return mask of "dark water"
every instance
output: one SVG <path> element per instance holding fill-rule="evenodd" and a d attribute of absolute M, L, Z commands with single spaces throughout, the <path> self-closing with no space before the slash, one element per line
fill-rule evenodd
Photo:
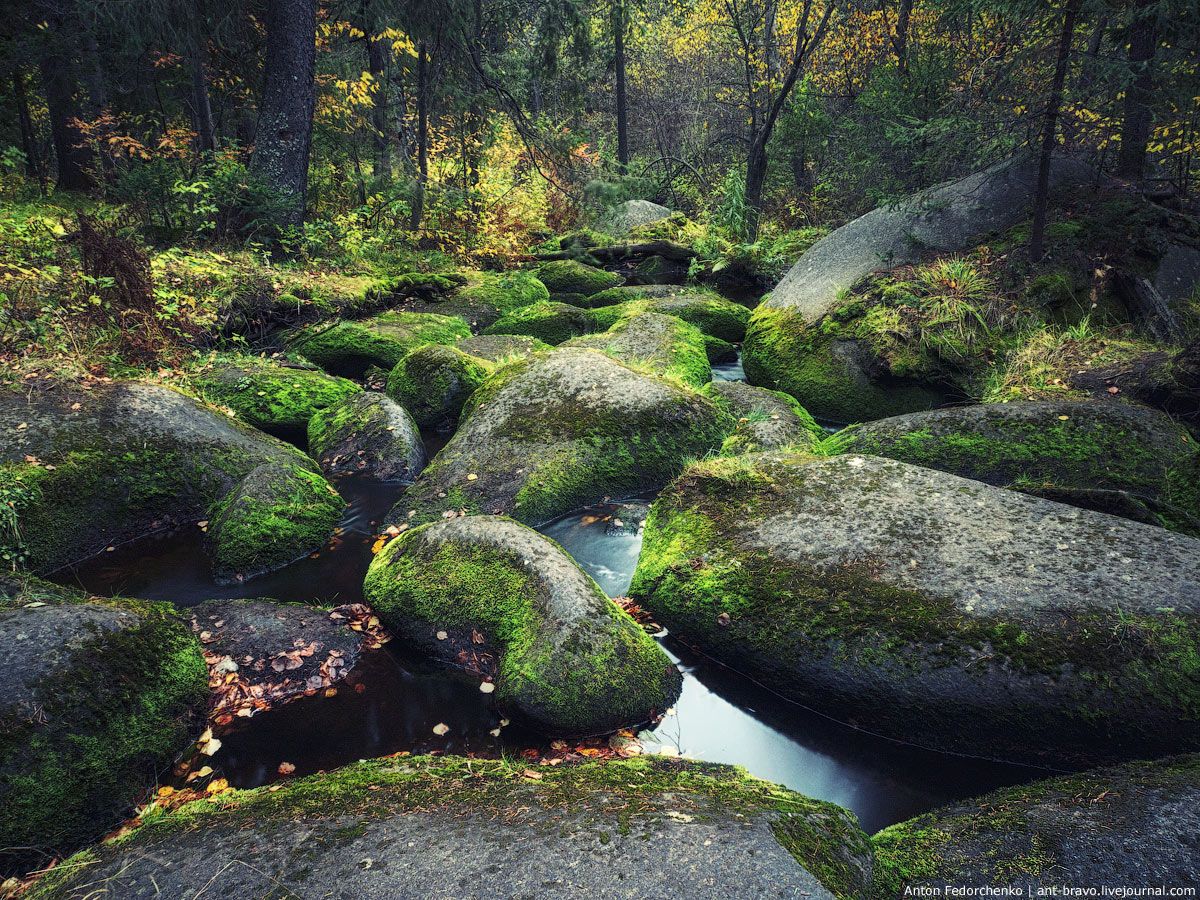
<path fill-rule="evenodd" d="M 657 727 L 641 735 L 648 750 L 743 765 L 753 774 L 855 810 L 868 832 L 952 800 L 1043 775 L 1037 770 L 994 764 L 918 750 L 876 738 L 816 715 L 664 638 L 663 646 L 685 673 L 683 693 L 675 708 Z M 288 762 L 301 775 L 399 751 L 494 755 L 543 745 L 546 738 L 506 726 L 474 677 L 443 669 L 431 669 L 392 645 L 369 656 L 355 675 L 363 690 L 344 682 L 333 698 L 306 698 L 242 722 L 220 736 L 224 745 L 211 764 L 236 787 L 258 786 L 275 779 L 279 763 Z M 229 587 L 212 583 L 198 528 L 191 527 L 116 549 L 58 576 L 100 594 L 122 594 L 169 601 L 185 607 L 213 597 L 264 597 L 327 604 L 357 601 L 378 523 L 402 491 L 400 486 L 347 478 L 338 487 L 350 504 L 334 545 L 277 573 Z M 627 591 L 641 543 L 640 525 L 646 505 L 633 503 L 592 507 L 549 524 L 542 530 L 565 547 L 611 596 Z M 450 729 L 440 737 L 433 728 L 441 723 Z"/>

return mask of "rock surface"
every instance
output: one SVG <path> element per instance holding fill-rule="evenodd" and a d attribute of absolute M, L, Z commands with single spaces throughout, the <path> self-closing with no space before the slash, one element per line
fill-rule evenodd
<path fill-rule="evenodd" d="M 472 329 L 485 329 L 506 313 L 519 308 L 548 300 L 549 294 L 546 288 L 530 271 L 513 271 L 504 273 L 476 272 L 469 273 L 465 284 L 457 287 L 447 294 L 422 301 L 408 301 L 402 309 L 415 313 L 430 313 L 457 317 L 468 323 Z"/>
<path fill-rule="evenodd" d="M 549 349 L 549 345 L 535 338 L 521 335 L 485 335 L 481 334 L 458 341 L 454 346 L 468 354 L 494 363 L 527 356 L 539 351 Z"/>
<path fill-rule="evenodd" d="M 1083 507 L 1115 514 L 1200 537 L 1200 452 L 1187 430 L 1160 412 L 1128 404 L 1045 401 L 966 406 L 883 419 L 845 432 L 845 449 L 860 453 L 884 456 Z"/>
<path fill-rule="evenodd" d="M 457 420 L 462 408 L 476 388 L 484 382 L 494 369 L 486 360 L 471 356 L 456 346 L 426 345 L 409 352 L 390 372 L 386 385 L 386 394 L 406 409 L 421 428 L 442 427 Z"/>
<path fill-rule="evenodd" d="M 471 335 L 471 329 L 462 318 L 432 313 L 404 312 L 387 312 L 371 318 L 318 326 L 299 332 L 291 342 L 290 348 L 333 374 L 358 378 L 371 366 L 377 366 L 389 371 L 409 352 L 419 346 L 430 343 L 450 344 Z"/>
<path fill-rule="evenodd" d="M 890 737 L 926 746 L 1003 759 L 1081 764 L 1200 747 L 1200 540 L 891 460 L 854 455 L 819 460 L 800 454 L 765 453 L 693 464 L 654 504 L 630 595 L 680 638 L 801 702 Z"/>
<path fill-rule="evenodd" d="M 671 376 L 699 388 L 711 380 L 711 371 L 704 334 L 694 326 L 672 316 L 646 312 L 621 319 L 606 332 L 569 340 L 562 346 L 596 349 L 638 370 L 661 376 Z"/>
<path fill-rule="evenodd" d="M 485 330 L 485 335 L 524 335 L 535 338 L 550 345 L 558 345 L 571 338 L 604 330 L 610 323 L 601 324 L 590 314 L 589 310 L 561 302 L 547 301 L 518 309 L 503 316 Z"/>
<path fill-rule="evenodd" d="M 681 469 L 685 460 L 715 449 L 733 428 L 733 421 L 709 400 L 685 388 L 637 372 L 597 351 L 567 347 L 506 366 L 475 392 L 467 406 L 457 432 L 391 512 L 390 521 L 417 523 L 439 518 L 448 510 L 506 514 L 531 525 L 610 496 L 619 498 L 663 485 Z"/>
<path fill-rule="evenodd" d="M 8 676 L 0 707 L 0 875 L 23 873 L 102 835 L 122 819 L 138 797 L 198 731 L 208 691 L 201 649 L 183 622 L 164 604 L 94 598 L 9 580 L 0 596 L 0 662 Z"/>
<path fill-rule="evenodd" d="M 355 898 L 584 897 L 677 900 L 684 885 L 688 897 L 702 899 L 803 897 L 821 900 L 865 897 L 870 874 L 869 844 L 845 810 L 748 777 L 729 767 L 694 762 L 637 760 L 544 768 L 528 778 L 501 761 L 448 758 L 379 759 L 290 783 L 272 793 L 263 789 L 224 796 L 221 804 L 186 808 L 140 829 L 125 842 L 97 847 L 72 861 L 88 865 L 53 873 L 34 889 L 33 899 L 81 900 L 98 879 L 121 898 L 194 897 L 199 885 L 220 896 L 245 897 L 275 894 Z"/>
<path fill-rule="evenodd" d="M 385 395 L 375 392 L 363 392 L 349 397 L 340 403 L 317 414 L 310 420 L 308 430 L 310 452 L 328 475 L 364 474 L 381 480 L 398 481 L 413 481 L 425 466 L 426 456 L 418 427 L 404 407 Z"/>
<path fill-rule="evenodd" d="M 103 551 L 107 547 L 171 525 L 202 520 L 260 466 L 295 477 L 316 476 L 314 462 L 294 448 L 272 439 L 167 387 L 141 382 L 114 382 L 92 387 L 0 394 L 0 476 L 8 488 L 17 527 L 0 537 L 11 556 L 37 571 L 49 571 Z M 259 551 L 267 557 L 294 558 L 308 550 L 309 509 L 296 508 L 289 500 L 266 511 L 275 527 L 261 535 Z"/>
<path fill-rule="evenodd" d="M 602 225 L 603 229 L 615 235 L 625 235 L 634 228 L 655 223 L 671 217 L 673 213 L 669 208 L 646 200 L 628 200 L 616 206 L 605 219 Z"/>
<path fill-rule="evenodd" d="M 806 410 L 787 394 L 753 386 L 743 382 L 714 381 L 703 390 L 737 420 L 737 429 L 722 445 L 723 453 L 732 454 L 787 448 L 808 449 L 826 434 Z"/>
<path fill-rule="evenodd" d="M 585 297 L 622 284 L 623 279 L 619 276 L 595 267 L 570 259 L 545 262 L 536 269 L 537 278 L 544 284 L 551 295 L 560 294 L 577 294 Z"/>
<path fill-rule="evenodd" d="M 999 791 L 938 810 L 880 831 L 873 839 L 877 857 L 872 897 L 882 900 L 912 896 L 911 890 L 949 884 L 965 888 L 1020 888 L 1026 897 L 1039 890 L 1067 889 L 1193 887 L 1200 868 L 1200 852 L 1195 835 L 1200 832 L 1200 757 L 1190 755 L 1151 762 L 1139 762 Z"/>
<path fill-rule="evenodd" d="M 388 627 L 412 647 L 443 661 L 461 665 L 464 651 L 482 676 L 494 680 L 496 701 L 505 709 L 552 735 L 598 734 L 642 724 L 665 712 L 679 697 L 681 675 L 660 647 L 553 541 L 509 518 L 474 516 L 433 523 L 395 537 L 373 560 L 364 585 L 364 597 Z"/>

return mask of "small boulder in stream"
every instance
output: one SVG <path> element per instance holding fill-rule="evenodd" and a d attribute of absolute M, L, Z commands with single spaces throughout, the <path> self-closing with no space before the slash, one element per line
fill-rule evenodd
<path fill-rule="evenodd" d="M 208 695 L 205 667 L 199 644 L 169 605 L 130 600 L 95 598 L 20 576 L 8 576 L 0 586 L 0 663 L 7 679 L 0 705 L 0 876 L 23 874 L 102 836 L 124 819 L 136 801 L 199 732 Z"/>
<path fill-rule="evenodd" d="M 1200 537 L 1200 451 L 1189 432 L 1159 411 L 1124 403 L 1068 402 L 1043 401 L 964 406 L 887 418 L 842 432 L 838 440 L 847 451 L 883 456 L 1056 500 L 1167 527 Z"/>
<path fill-rule="evenodd" d="M 651 287 L 624 287 L 608 290 L 589 298 L 589 306 L 600 307 L 595 314 L 596 321 L 602 324 L 641 312 L 650 312 L 674 316 L 694 325 L 706 334 L 731 342 L 739 342 L 744 338 L 751 313 L 747 307 L 727 299 L 708 289 L 697 287 L 655 286 Z"/>
<path fill-rule="evenodd" d="M 563 346 L 596 349 L 638 370 L 661 376 L 672 377 L 698 388 L 711 380 L 711 370 L 705 336 L 699 329 L 676 317 L 646 312 L 621 319 L 606 332 L 568 340 Z"/>
<path fill-rule="evenodd" d="M 460 339 L 470 337 L 471 330 L 466 321 L 455 316 L 427 313 L 390 311 L 367 319 L 343 321 L 315 326 L 301 331 L 293 337 L 289 347 L 332 374 L 354 378 L 361 377 L 372 365 L 389 371 L 411 350 L 428 343 L 451 344 Z"/>
<path fill-rule="evenodd" d="M 728 455 L 792 447 L 798 449 L 810 449 L 815 442 L 825 437 L 825 432 L 798 402 L 787 394 L 734 381 L 715 381 L 704 387 L 703 392 L 725 409 L 737 420 L 737 430 L 722 444 L 722 451 Z"/>
<path fill-rule="evenodd" d="M 854 454 L 820 459 L 801 453 L 768 452 L 695 463 L 658 498 L 652 509 L 630 595 L 678 637 L 793 699 L 887 737 L 929 747 L 1016 761 L 1077 765 L 1200 748 L 1200 539 L 894 461 Z"/>
<path fill-rule="evenodd" d="M 115 545 L 176 525 L 202 521 L 235 505 L 244 511 L 252 498 L 259 525 L 244 558 L 253 557 L 261 565 L 286 563 L 322 545 L 332 532 L 344 506 L 305 454 L 169 388 L 151 383 L 128 381 L 26 392 L 0 391 L 0 475 L 12 512 L 12 523 L 0 537 L 8 557 L 36 571 L 50 571 L 82 560 Z M 297 492 L 266 490 L 270 485 L 297 486 Z"/>
<path fill-rule="evenodd" d="M 409 352 L 390 372 L 386 385 L 387 395 L 407 409 L 421 429 L 443 427 L 456 421 L 463 406 L 477 387 L 487 379 L 494 367 L 485 360 L 471 356 L 456 346 L 426 345 Z"/>
<path fill-rule="evenodd" d="M 536 269 L 537 278 L 545 285 L 551 296 L 558 294 L 575 294 L 586 297 L 619 285 L 624 281 L 620 276 L 575 260 L 567 259 L 545 262 Z"/>
<path fill-rule="evenodd" d="M 945 807 L 882 830 L 872 840 L 876 855 L 872 894 L 873 900 L 899 900 L 950 885 L 964 889 L 1014 889 L 1018 892 L 992 896 L 1070 896 L 1061 891 L 1101 888 L 1194 887 L 1200 867 L 1200 848 L 1195 837 L 1200 831 L 1200 756 L 1188 755 L 1149 762 L 1142 761 L 1002 790 Z"/>
<path fill-rule="evenodd" d="M 597 734 L 644 723 L 665 712 L 678 698 L 682 676 L 659 646 L 553 541 L 509 518 L 471 515 L 434 523 L 400 534 L 373 559 L 364 584 L 364 597 L 388 628 L 410 646 L 440 660 L 473 668 L 494 681 L 496 700 L 505 709 L 551 734 Z"/>
<path fill-rule="evenodd" d="M 610 210 L 603 220 L 602 225 L 603 230 L 617 236 L 627 235 L 634 228 L 653 224 L 669 218 L 674 214 L 672 210 L 655 202 L 639 199 L 624 201 Z"/>
<path fill-rule="evenodd" d="M 309 450 L 327 475 L 364 474 L 383 481 L 413 481 L 427 462 L 418 424 L 402 405 L 378 392 L 362 392 L 348 397 L 336 405 L 320 412 L 310 420 L 308 428 Z"/>
<path fill-rule="evenodd" d="M 453 345 L 468 355 L 486 360 L 493 363 L 499 363 L 525 357 L 539 351 L 549 349 L 549 345 L 531 336 L 502 334 L 490 335 L 482 334 L 460 340 Z"/>
<path fill-rule="evenodd" d="M 504 514 L 533 525 L 608 497 L 625 497 L 662 486 L 679 472 L 687 460 L 716 449 L 734 427 L 733 419 L 707 398 L 682 385 L 639 372 L 599 352 L 580 348 L 563 348 L 515 362 L 498 371 L 470 397 L 457 432 L 388 515 L 391 522 L 415 524 L 458 512 Z"/>
<path fill-rule="evenodd" d="M 871 876 L 870 844 L 851 815 L 843 809 L 752 778 L 732 767 L 688 761 L 645 758 L 531 769 L 507 761 L 450 757 L 415 757 L 363 761 L 332 772 L 259 789 L 222 794 L 219 803 L 197 803 L 156 818 L 120 842 L 104 844 L 80 854 L 37 884 L 31 900 L 81 900 L 101 881 L 111 896 L 132 900 L 187 896 L 202 884 L 215 896 L 439 897 L 536 896 L 540 898 L 634 897 L 651 900 L 755 898 L 804 897 L 813 900 L 865 900 Z"/>
<path fill-rule="evenodd" d="M 588 309 L 560 302 L 545 301 L 515 310 L 504 315 L 483 332 L 487 335 L 524 335 L 535 338 L 550 345 L 558 345 L 573 337 L 605 330 L 611 322 L 599 323 Z"/>

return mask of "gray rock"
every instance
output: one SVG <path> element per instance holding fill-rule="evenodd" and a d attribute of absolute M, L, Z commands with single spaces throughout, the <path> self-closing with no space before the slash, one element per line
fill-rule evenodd
<path fill-rule="evenodd" d="M 883 830 L 873 838 L 877 859 L 872 896 L 881 900 L 913 896 L 913 889 L 951 885 L 962 888 L 1019 888 L 1023 897 L 1051 889 L 1194 887 L 1200 867 L 1200 757 L 1191 755 L 1150 762 L 1140 762 L 1003 790 L 947 807 Z"/>
<path fill-rule="evenodd" d="M 458 663 L 462 659 L 495 659 L 494 668 L 485 666 L 479 674 L 494 678 L 496 701 L 507 710 L 551 734 L 597 734 L 642 724 L 665 712 L 679 698 L 681 675 L 660 647 L 553 541 L 511 519 L 474 515 L 437 522 L 398 536 L 374 558 L 364 584 L 364 597 L 387 626 L 407 644 L 444 661 Z"/>
<path fill-rule="evenodd" d="M 714 381 L 703 390 L 738 420 L 737 430 L 724 443 L 722 448 L 724 453 L 740 453 L 779 449 L 784 447 L 809 448 L 826 434 L 803 407 L 787 394 L 750 385 L 743 382 Z"/>
<path fill-rule="evenodd" d="M 630 230 L 637 227 L 654 223 L 668 218 L 673 214 L 672 210 L 653 202 L 639 199 L 626 201 L 614 208 L 602 222 L 602 229 L 615 235 L 622 236 L 628 234 Z"/>
<path fill-rule="evenodd" d="M 880 207 L 830 233 L 806 251 L 761 305 L 765 307 L 794 309 L 810 324 L 817 322 L 836 303 L 840 294 L 874 271 L 914 263 L 932 254 L 960 251 L 980 243 L 985 237 L 1008 229 L 1028 217 L 1037 175 L 1037 160 L 1028 155 L 1015 157 L 963 178 L 934 186 L 892 207 Z M 1051 189 L 1058 190 L 1082 187 L 1096 178 L 1090 167 L 1070 159 L 1056 158 L 1051 170 Z"/>
<path fill-rule="evenodd" d="M 167 387 L 139 382 L 99 384 L 88 390 L 69 388 L 31 393 L 0 393 L 0 460 L 7 464 L 16 528 L 0 535 L 0 542 L 16 557 L 35 570 L 48 571 L 103 551 L 107 547 L 174 524 L 202 520 L 259 466 L 317 478 L 314 463 L 298 450 L 252 429 Z M 259 549 L 266 556 L 293 557 L 306 552 L 311 509 L 282 503 L 263 512 L 274 516 L 275 527 L 258 535 Z"/>
<path fill-rule="evenodd" d="M 1200 678 L 1191 664 L 1200 632 L 1200 540 L 895 461 L 857 455 L 815 460 L 805 455 L 765 453 L 696 463 L 659 497 L 651 513 L 630 595 L 675 634 L 798 701 L 890 737 L 926 746 L 997 758 L 1079 764 L 1200 747 Z"/>
<path fill-rule="evenodd" d="M 100 881 L 112 895 L 134 900 L 167 896 L 189 900 L 205 895 L 241 897 L 273 895 L 356 898 L 626 898 L 676 900 L 682 891 L 696 900 L 797 897 L 825 900 L 865 897 L 870 874 L 869 844 L 846 811 L 743 776 L 731 768 L 690 762 L 638 760 L 540 769 L 535 780 L 499 761 L 420 758 L 359 763 L 337 772 L 297 781 L 271 794 L 262 788 L 188 817 L 180 813 L 140 829 L 124 842 L 97 847 L 95 862 L 59 879 L 36 897 L 81 900 Z"/>
<path fill-rule="evenodd" d="M 1154 286 L 1158 293 L 1169 302 L 1176 303 L 1187 300 L 1194 296 L 1200 281 L 1200 249 L 1177 243 L 1169 243 L 1159 262 L 1154 278 Z"/>
<path fill-rule="evenodd" d="M 315 415 L 308 424 L 309 449 L 327 475 L 364 474 L 383 480 L 413 481 L 425 466 L 426 456 L 418 427 L 404 407 L 385 395 L 375 392 L 364 392 L 350 397 L 338 404 Z"/>
<path fill-rule="evenodd" d="M 655 375 L 675 377 L 698 388 L 712 379 L 705 336 L 699 329 L 676 317 L 645 311 L 620 320 L 606 332 L 572 339 L 564 343 L 562 347 L 576 347 L 596 349 L 626 364 Z"/>
<path fill-rule="evenodd" d="M 476 390 L 464 411 L 458 431 L 388 516 L 394 522 L 431 520 L 449 511 L 507 514 L 528 524 L 540 524 L 561 514 L 608 497 L 628 496 L 663 485 L 681 469 L 685 460 L 717 448 L 734 423 L 709 400 L 685 388 L 637 372 L 597 351 L 566 347 L 506 366 Z"/>
<path fill-rule="evenodd" d="M 842 432 L 845 450 L 892 458 L 1083 507 L 1169 527 L 1195 537 L 1200 533 L 1200 452 L 1187 430 L 1159 411 L 1122 403 L 1045 401 L 965 406 L 884 419 Z"/>
<path fill-rule="evenodd" d="M 549 349 L 549 345 L 533 337 L 522 335 L 497 334 L 499 335 L 478 335 L 458 341 L 454 346 L 468 354 L 492 362 L 499 362 L 520 357 L 525 357 L 542 350 Z"/>

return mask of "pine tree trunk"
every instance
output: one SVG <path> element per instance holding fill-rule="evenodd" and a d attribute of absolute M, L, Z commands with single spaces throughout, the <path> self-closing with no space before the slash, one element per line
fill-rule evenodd
<path fill-rule="evenodd" d="M 202 152 L 214 152 L 217 146 L 216 133 L 209 89 L 207 69 L 207 44 L 204 37 L 200 32 L 203 27 L 202 19 L 195 23 L 196 32 L 193 36 L 189 64 L 191 83 L 192 103 L 197 133 L 197 145 Z"/>
<path fill-rule="evenodd" d="M 899 70 L 901 74 L 908 74 L 908 45 L 909 23 L 914 0 L 900 0 L 896 27 L 893 42 Z"/>
<path fill-rule="evenodd" d="M 20 68 L 13 68 L 12 79 L 23 152 L 26 158 L 26 173 L 28 177 L 37 179 L 44 194 L 46 187 L 36 135 L 34 130 L 24 80 L 24 75 Z"/>
<path fill-rule="evenodd" d="M 67 191 L 88 191 L 94 186 L 91 173 L 92 153 L 75 121 L 80 115 L 78 90 L 72 58 L 74 53 L 66 48 L 70 43 L 67 30 L 60 14 L 52 9 L 40 9 L 47 26 L 42 38 L 42 50 L 39 63 L 50 123 L 57 170 L 56 189 Z"/>
<path fill-rule="evenodd" d="M 1144 172 L 1148 145 L 1152 129 L 1152 107 L 1154 87 L 1153 61 L 1157 44 L 1157 30 L 1156 14 L 1148 9 L 1154 5 L 1154 0 L 1139 0 L 1132 14 L 1128 55 L 1128 64 L 1134 80 L 1125 89 L 1124 110 L 1117 173 L 1125 178 L 1140 179 Z"/>
<path fill-rule="evenodd" d="M 1038 261 L 1044 254 L 1044 238 L 1049 196 L 1049 177 L 1070 52 L 1076 22 L 1081 6 L 1081 0 L 1067 0 L 1063 16 L 1063 21 L 1050 95 L 1046 107 L 1043 125 L 1037 184 L 1035 193 L 1030 245 L 1030 256 Z"/>
<path fill-rule="evenodd" d="M 251 168 L 277 192 L 284 208 L 276 223 L 279 227 L 300 226 L 304 221 L 313 113 L 315 104 L 315 0 L 268 0 L 266 23 L 266 58 L 261 101 Z"/>
<path fill-rule="evenodd" d="M 417 128 L 417 177 L 411 216 L 411 230 L 418 230 L 422 221 L 428 176 L 428 120 L 429 98 L 429 64 L 428 53 L 425 43 L 418 45 Z"/>
<path fill-rule="evenodd" d="M 615 91 L 618 165 L 622 175 L 627 172 L 630 158 L 629 154 L 627 114 L 625 34 L 626 28 L 624 9 L 622 0 L 615 0 L 613 19 L 613 27 L 615 54 Z"/>
<path fill-rule="evenodd" d="M 386 185 L 391 183 L 391 146 L 388 113 L 389 100 L 388 96 L 387 59 L 390 49 L 390 42 L 368 35 L 368 66 L 376 88 L 373 98 L 371 114 L 373 149 L 374 178 L 379 184 Z"/>

